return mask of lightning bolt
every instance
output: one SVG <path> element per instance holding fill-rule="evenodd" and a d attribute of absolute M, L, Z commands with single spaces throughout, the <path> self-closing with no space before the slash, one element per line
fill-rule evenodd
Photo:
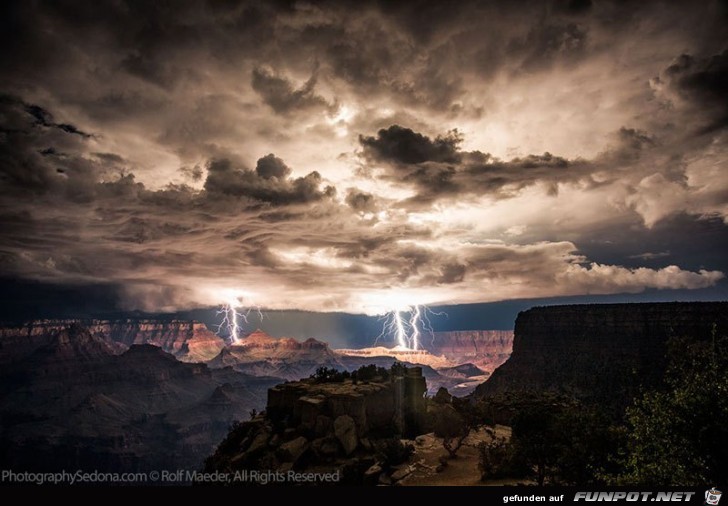
<path fill-rule="evenodd" d="M 421 316 L 421 310 L 419 305 L 415 305 L 413 310 L 410 310 L 410 326 L 411 330 L 410 343 L 412 349 L 416 351 L 419 347 L 419 341 L 420 335 L 419 324 Z"/>
<path fill-rule="evenodd" d="M 241 309 L 244 303 L 242 297 L 233 297 L 217 311 L 217 315 L 222 317 L 220 324 L 217 327 L 217 334 L 226 334 L 230 340 L 232 344 L 238 344 L 242 341 L 241 336 L 242 327 L 241 322 L 248 326 L 250 313 L 255 311 L 261 321 L 265 318 L 261 308 L 255 305 L 250 305 L 242 311 Z"/>
<path fill-rule="evenodd" d="M 431 336 L 431 344 L 435 345 L 434 344 L 435 337 L 434 334 L 434 329 L 431 322 L 430 317 L 442 317 L 449 318 L 449 315 L 444 311 L 433 311 L 426 306 L 423 306 L 424 309 L 421 316 L 422 328 L 425 331 Z"/>
<path fill-rule="evenodd" d="M 395 310 L 385 314 L 378 319 L 383 322 L 381 333 L 375 339 L 374 344 L 376 345 L 380 340 L 393 337 L 398 347 L 400 347 L 410 350 L 417 350 L 421 349 L 421 338 L 425 332 L 429 333 L 434 341 L 434 332 L 430 317 L 435 316 L 448 316 L 443 312 L 435 312 L 423 305 L 414 305 L 400 310 Z"/>

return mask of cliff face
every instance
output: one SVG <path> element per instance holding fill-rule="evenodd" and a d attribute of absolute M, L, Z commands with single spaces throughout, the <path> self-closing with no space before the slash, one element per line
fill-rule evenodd
<path fill-rule="evenodd" d="M 181 360 L 191 362 L 201 362 L 213 359 L 225 345 L 224 340 L 212 332 L 202 322 L 177 320 L 167 321 L 145 320 L 127 320 L 123 321 L 98 321 L 90 326 L 91 333 L 108 336 L 113 340 L 126 346 L 134 344 L 152 344 L 160 347 L 165 351 L 174 355 Z"/>
<path fill-rule="evenodd" d="M 174 355 L 181 360 L 189 362 L 202 362 L 210 360 L 216 356 L 225 345 L 224 340 L 212 332 L 201 322 L 173 320 L 168 321 L 158 320 L 118 320 L 114 321 L 102 320 L 37 320 L 19 327 L 0 328 L 0 363 L 18 359 L 51 342 L 58 333 L 63 331 L 73 324 L 82 324 L 94 337 L 106 341 L 115 352 L 120 353 L 135 344 L 153 344 Z"/>
<path fill-rule="evenodd" d="M 692 302 L 688 303 L 662 303 L 583 305 L 539 307 L 520 313 L 516 321 L 512 356 L 488 380 L 477 388 L 474 395 L 481 397 L 518 392 L 557 391 L 621 407 L 638 392 L 641 385 L 654 385 L 663 376 L 666 360 L 667 342 L 670 337 L 685 337 L 710 342 L 714 324 L 718 333 L 728 333 L 728 302 L 709 303 Z"/>
<path fill-rule="evenodd" d="M 490 373 L 506 361 L 511 353 L 513 342 L 513 331 L 495 330 L 481 330 L 477 331 L 461 331 L 435 332 L 432 339 L 423 339 L 423 347 L 435 355 L 442 355 L 457 364 L 471 363 L 476 365 L 485 372 Z"/>

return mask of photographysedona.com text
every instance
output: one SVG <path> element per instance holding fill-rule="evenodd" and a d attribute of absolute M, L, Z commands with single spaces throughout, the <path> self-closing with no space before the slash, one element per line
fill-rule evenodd
<path fill-rule="evenodd" d="M 149 473 L 141 472 L 130 472 L 126 473 L 74 470 L 76 471 L 38 472 L 3 470 L 0 473 L 0 483 L 4 484 L 51 485 L 105 484 L 126 484 L 145 483 L 150 481 L 149 477 Z"/>
<path fill-rule="evenodd" d="M 254 483 L 262 485 L 280 483 L 338 483 L 341 478 L 339 471 L 327 473 L 312 473 L 289 471 L 242 470 L 234 472 L 218 472 L 208 473 L 192 470 L 154 470 L 147 472 L 131 472 L 123 473 L 113 472 L 77 470 L 73 471 L 39 472 L 3 470 L 0 473 L 0 484 L 14 485 L 82 485 L 115 484 L 119 485 L 134 484 L 159 484 L 163 485 L 203 483 L 210 484 Z"/>

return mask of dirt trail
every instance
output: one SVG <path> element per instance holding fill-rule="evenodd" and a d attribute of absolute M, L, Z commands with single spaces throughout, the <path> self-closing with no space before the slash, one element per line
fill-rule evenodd
<path fill-rule="evenodd" d="M 405 486 L 487 486 L 510 485 L 516 484 L 516 480 L 495 480 L 484 482 L 480 480 L 480 474 L 478 468 L 478 457 L 477 444 L 483 441 L 490 442 L 491 438 L 486 431 L 481 429 L 470 434 L 457 454 L 457 458 L 447 461 L 447 466 L 439 473 L 435 470 L 440 463 L 439 458 L 447 454 L 442 445 L 442 439 L 436 437 L 431 433 L 419 437 L 413 443 L 415 447 L 415 452 L 410 461 L 411 473 L 398 483 Z M 496 430 L 496 436 L 510 439 L 511 431 L 509 427 L 497 425 Z"/>

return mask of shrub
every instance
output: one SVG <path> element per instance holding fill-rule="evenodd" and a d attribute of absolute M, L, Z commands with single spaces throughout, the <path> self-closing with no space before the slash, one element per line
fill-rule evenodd
<path fill-rule="evenodd" d="M 414 448 L 412 444 L 408 443 L 404 443 L 398 438 L 388 438 L 379 440 L 375 444 L 376 455 L 379 461 L 381 461 L 384 467 L 389 467 L 397 465 L 407 461 L 414 452 Z"/>

